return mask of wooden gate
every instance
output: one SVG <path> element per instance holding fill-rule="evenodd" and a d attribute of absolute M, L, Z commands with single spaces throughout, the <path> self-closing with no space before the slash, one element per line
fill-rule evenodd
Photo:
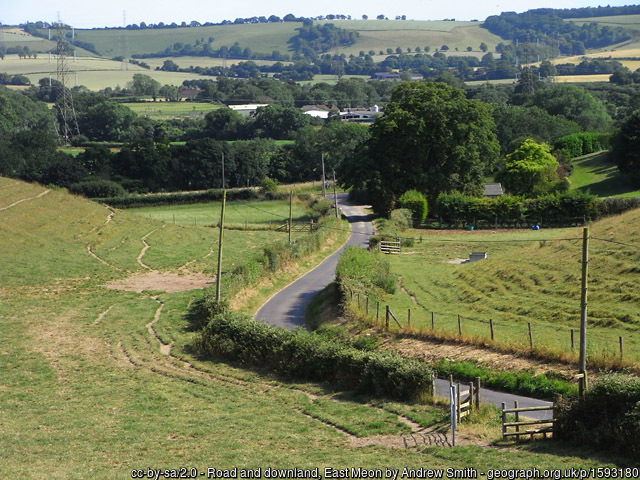
<path fill-rule="evenodd" d="M 555 406 L 531 407 L 518 408 L 518 401 L 514 401 L 514 408 L 506 408 L 506 403 L 502 402 L 502 437 L 504 441 L 509 437 L 515 437 L 518 441 L 521 436 L 529 436 L 532 440 L 536 434 L 543 435 L 546 439 L 548 434 L 553 434 L 554 418 L 546 420 L 528 420 L 520 421 L 520 413 L 535 411 L 553 411 Z M 511 422 L 507 421 L 507 414 L 515 414 L 515 421 Z M 523 430 L 519 427 L 532 427 Z M 513 428 L 513 431 L 509 431 L 509 428 Z"/>
<path fill-rule="evenodd" d="M 390 254 L 397 254 L 401 253 L 401 242 L 399 241 L 391 242 L 393 241 L 380 241 L 379 246 L 379 251 L 383 253 Z"/>

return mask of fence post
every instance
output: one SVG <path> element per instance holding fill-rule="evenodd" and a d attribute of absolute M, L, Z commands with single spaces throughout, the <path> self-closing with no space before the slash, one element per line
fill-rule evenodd
<path fill-rule="evenodd" d="M 386 329 L 388 332 L 389 328 L 389 320 L 390 312 L 388 304 L 386 307 L 385 320 Z"/>
<path fill-rule="evenodd" d="M 435 374 L 432 373 L 431 376 L 431 380 L 432 394 L 435 398 L 437 389 L 436 386 L 436 378 Z"/>
<path fill-rule="evenodd" d="M 480 377 L 476 377 L 476 387 L 475 391 L 476 397 L 475 401 L 476 409 L 479 410 L 480 408 L 480 395 L 481 383 L 481 379 Z"/>
<path fill-rule="evenodd" d="M 376 312 L 376 322 L 380 321 L 379 320 L 379 309 L 380 303 L 381 302 L 377 301 Z"/>
<path fill-rule="evenodd" d="M 358 291 L 357 296 L 357 300 L 358 308 L 360 311 L 360 294 Z"/>
<path fill-rule="evenodd" d="M 516 423 L 520 421 L 519 414 L 519 412 L 515 412 L 515 419 Z M 514 408 L 519 408 L 519 406 L 518 401 L 514 401 Z M 516 432 L 519 432 L 520 430 L 519 425 L 516 425 L 515 428 Z M 516 438 L 516 442 L 518 442 L 520 437 L 517 434 Z"/>
<path fill-rule="evenodd" d="M 619 338 L 620 357 L 622 359 L 624 355 L 623 344 L 623 338 L 621 335 Z"/>
<path fill-rule="evenodd" d="M 507 431 L 506 422 L 507 419 L 505 409 L 506 411 L 506 404 L 505 402 L 501 402 L 502 412 L 502 441 L 506 440 L 506 435 Z"/>
<path fill-rule="evenodd" d="M 492 319 L 490 319 L 490 330 L 491 340 L 494 341 L 494 327 Z"/>
<path fill-rule="evenodd" d="M 408 327 L 412 326 L 411 325 L 411 310 L 412 309 L 408 308 Z"/>
<path fill-rule="evenodd" d="M 366 296 L 366 313 L 367 317 L 369 313 L 369 298 L 370 297 Z"/>
<path fill-rule="evenodd" d="M 474 384 L 473 382 L 469 382 L 469 411 L 471 411 L 473 409 L 474 405 Z"/>
<path fill-rule="evenodd" d="M 571 329 L 571 349 L 573 352 L 574 348 L 574 329 Z"/>
<path fill-rule="evenodd" d="M 435 328 L 434 316 L 434 312 L 432 310 L 431 315 L 431 327 L 433 331 Z"/>
<path fill-rule="evenodd" d="M 457 383 L 457 394 L 456 392 L 457 398 L 457 410 L 456 414 L 457 422 L 460 422 L 461 420 L 461 416 L 460 397 L 460 383 Z"/>
<path fill-rule="evenodd" d="M 461 321 L 461 317 L 462 316 L 458 315 L 458 326 L 459 336 L 462 336 Z"/>
<path fill-rule="evenodd" d="M 532 323 L 528 322 L 528 332 L 529 338 L 530 348 L 533 349 L 533 340 L 532 335 L 531 324 Z"/>

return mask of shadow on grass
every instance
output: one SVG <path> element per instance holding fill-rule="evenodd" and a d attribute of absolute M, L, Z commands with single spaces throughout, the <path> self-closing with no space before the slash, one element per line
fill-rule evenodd
<path fill-rule="evenodd" d="M 587 460 L 593 460 L 604 463 L 610 463 L 622 468 L 638 467 L 638 462 L 635 458 L 618 456 L 614 454 L 593 449 L 580 445 L 557 440 L 550 439 L 530 442 L 524 442 L 520 444 L 522 449 L 532 453 L 553 455 L 557 457 L 562 457 L 581 458 Z"/>

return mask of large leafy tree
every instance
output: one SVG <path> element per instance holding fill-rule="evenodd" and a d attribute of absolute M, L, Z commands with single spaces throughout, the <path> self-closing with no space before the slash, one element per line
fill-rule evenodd
<path fill-rule="evenodd" d="M 551 115 L 560 115 L 579 124 L 586 131 L 607 131 L 611 125 L 611 118 L 602 102 L 583 89 L 572 85 L 556 84 L 537 90 L 533 96 L 527 99 L 526 104 L 540 107 L 545 110 Z"/>
<path fill-rule="evenodd" d="M 640 143 L 640 110 L 636 110 L 621 126 L 620 130 L 616 133 L 613 139 L 612 157 L 617 164 L 620 171 L 627 174 L 634 186 L 640 186 L 640 152 L 637 147 Z"/>
<path fill-rule="evenodd" d="M 495 124 L 491 115 L 491 107 L 481 102 L 467 99 L 463 91 L 443 83 L 432 83 L 406 82 L 395 88 L 384 115 L 371 127 L 371 139 L 367 153 L 360 158 L 356 155 L 342 165 L 341 172 L 342 182 L 349 186 L 364 188 L 369 192 L 374 208 L 381 212 L 388 212 L 393 206 L 396 199 L 407 190 L 414 189 L 426 194 L 432 200 L 441 192 L 455 190 L 467 193 L 479 193 L 484 173 L 496 163 L 499 153 L 499 146 L 494 133 Z"/>
<path fill-rule="evenodd" d="M 545 144 L 539 144 L 535 140 L 528 138 L 513 152 L 506 156 L 505 168 L 497 177 L 510 193 L 531 197 L 535 197 L 550 193 L 558 186 L 559 179 L 556 172 L 559 165 L 557 161 L 550 152 L 550 147 Z"/>

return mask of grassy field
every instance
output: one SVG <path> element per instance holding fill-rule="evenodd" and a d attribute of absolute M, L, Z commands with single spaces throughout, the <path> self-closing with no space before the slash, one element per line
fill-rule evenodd
<path fill-rule="evenodd" d="M 400 288 L 386 300 L 404 328 L 408 325 L 407 310 L 411 309 L 411 328 L 431 334 L 433 311 L 436 332 L 441 336 L 454 339 L 458 337 L 458 315 L 461 315 L 462 336 L 477 343 L 495 344 L 501 350 L 529 352 L 530 348 L 527 323 L 531 323 L 534 348 L 539 355 L 566 360 L 577 360 L 577 351 L 571 351 L 571 329 L 575 330 L 576 348 L 578 344 L 580 295 L 582 229 L 568 229 L 529 231 L 435 231 L 413 230 L 406 234 L 416 239 L 415 246 L 404 248 L 402 255 L 388 257 L 393 271 L 400 279 Z M 640 209 L 620 216 L 602 220 L 591 226 L 590 234 L 601 239 L 627 243 L 623 245 L 593 239 L 590 244 L 589 333 L 588 351 L 592 366 L 619 364 L 619 336 L 624 338 L 624 362 L 640 369 L 640 311 L 637 284 L 637 266 L 640 259 Z M 487 252 L 487 259 L 479 262 L 461 263 L 473 251 Z M 494 324 L 495 342 L 491 341 L 490 319 Z"/>
<path fill-rule="evenodd" d="M 241 25 L 222 25 L 202 27 L 161 29 L 129 30 L 76 30 L 77 38 L 82 41 L 93 43 L 100 54 L 109 57 L 122 55 L 122 38 L 126 38 L 128 55 L 151 53 L 158 53 L 178 42 L 185 44 L 193 44 L 197 41 L 209 43 L 210 36 L 214 38 L 211 47 L 214 51 L 224 45 L 231 46 L 237 41 L 243 49 L 248 47 L 255 52 L 270 53 L 274 50 L 278 50 L 283 53 L 287 53 L 287 40 L 296 34 L 295 29 L 300 27 L 302 23 L 292 22 L 281 23 Z"/>
<path fill-rule="evenodd" d="M 179 86 L 186 80 L 206 77 L 195 74 L 149 70 L 130 64 L 126 65 L 125 71 L 122 62 L 116 62 L 108 59 L 95 57 L 77 57 L 75 61 L 70 58 L 68 63 L 71 86 L 82 85 L 91 90 L 99 90 L 108 87 L 124 86 L 132 80 L 134 74 L 139 73 L 150 76 L 162 84 L 166 84 Z M 50 62 L 48 54 L 41 54 L 35 59 L 19 59 L 17 55 L 7 55 L 4 60 L 0 60 L 0 72 L 15 75 L 19 74 L 27 76 L 33 84 L 37 84 L 40 79 L 50 77 L 56 80 L 56 58 L 52 57 Z"/>
<path fill-rule="evenodd" d="M 201 117 L 214 110 L 221 108 L 221 105 L 209 103 L 191 102 L 137 102 L 135 103 L 122 103 L 137 114 L 143 116 L 155 118 L 169 118 L 190 116 Z"/>
<path fill-rule="evenodd" d="M 410 21 L 346 20 L 335 22 L 337 27 L 358 31 L 360 35 L 358 42 L 350 47 L 334 49 L 333 53 L 358 54 L 362 49 L 366 52 L 373 50 L 376 54 L 381 50 L 385 52 L 388 47 L 394 50 L 399 46 L 406 52 L 408 47 L 414 51 L 417 46 L 423 50 L 429 45 L 431 54 L 446 44 L 450 49 L 447 54 L 457 52 L 472 55 L 484 55 L 479 47 L 482 42 L 486 43 L 490 51 L 494 51 L 496 45 L 504 40 L 482 28 L 478 22 L 420 21 Z M 466 52 L 468 46 L 472 46 L 472 52 Z"/>
<path fill-rule="evenodd" d="M 640 196 L 640 190 L 636 189 L 629 184 L 627 179 L 609 159 L 608 153 L 604 152 L 587 155 L 572 160 L 573 171 L 569 178 L 571 182 L 571 189 L 577 189 L 590 192 L 601 197 L 621 197 Z"/>
<path fill-rule="evenodd" d="M 249 48 L 255 52 L 270 54 L 274 49 L 284 54 L 289 52 L 288 40 L 296 34 L 295 29 L 302 25 L 297 22 L 285 22 L 283 23 L 240 25 L 224 25 L 189 28 L 132 30 L 89 30 L 75 29 L 76 35 L 79 40 L 92 43 L 100 54 L 106 57 L 122 56 L 122 41 L 126 39 L 127 55 L 158 53 L 178 42 L 185 44 L 210 43 L 212 49 L 216 50 L 223 45 L 230 46 L 238 42 L 241 48 Z M 334 23 L 337 27 L 360 32 L 360 39 L 354 46 L 344 49 L 336 49 L 334 53 L 357 53 L 361 50 L 372 50 L 376 51 L 399 47 L 403 49 L 430 46 L 433 52 L 444 44 L 448 45 L 452 52 L 465 50 L 470 45 L 476 54 L 480 54 L 479 45 L 484 41 L 492 51 L 495 46 L 503 40 L 480 27 L 481 23 L 475 22 L 421 21 L 335 20 L 318 23 Z"/>
<path fill-rule="evenodd" d="M 109 479 L 130 478 L 132 469 L 223 468 L 399 467 L 461 468 L 472 465 L 482 471 L 506 466 L 556 468 L 614 466 L 613 460 L 547 443 L 544 453 L 535 445 L 504 449 L 470 445 L 449 449 L 424 445 L 404 449 L 403 438 L 418 425 L 440 427 L 446 412 L 430 406 L 379 402 L 374 404 L 336 392 L 321 385 L 292 383 L 257 372 L 194 358 L 187 348 L 193 337 L 183 315 L 201 290 L 170 291 L 157 287 L 138 292 L 107 287 L 118 279 L 148 273 L 149 268 L 180 273 L 208 271 L 214 231 L 205 227 L 165 224 L 125 211 L 114 211 L 60 191 L 0 178 L 0 247 L 3 253 L 3 270 L 0 288 L 0 354 L 3 370 L 0 386 L 0 472 L 23 478 L 78 479 L 84 478 Z M 246 252 L 252 242 L 228 232 L 233 242 Z M 474 437 L 474 425 L 461 426 L 459 439 Z M 239 251 L 228 255 L 239 259 L 244 254 Z M 500 436 L 496 425 L 493 438 Z"/>
<path fill-rule="evenodd" d="M 620 15 L 616 16 L 593 17 L 583 18 L 574 18 L 566 19 L 566 21 L 571 21 L 579 25 L 594 23 L 609 26 L 614 28 L 616 27 L 631 28 L 634 30 L 640 29 L 640 15 Z"/>
<path fill-rule="evenodd" d="M 242 226 L 246 225 L 254 228 L 281 225 L 286 222 L 289 217 L 289 202 L 284 200 L 271 202 L 249 201 L 235 201 L 227 203 L 225 213 L 225 224 L 229 226 Z M 186 225 L 192 225 L 196 224 L 205 225 L 218 224 L 222 204 L 218 202 L 213 203 L 174 206 L 166 207 L 153 207 L 133 209 L 128 211 L 167 223 L 172 223 Z M 292 205 L 293 221 L 298 222 L 308 222 L 310 217 L 308 216 L 303 203 L 295 200 Z"/>

